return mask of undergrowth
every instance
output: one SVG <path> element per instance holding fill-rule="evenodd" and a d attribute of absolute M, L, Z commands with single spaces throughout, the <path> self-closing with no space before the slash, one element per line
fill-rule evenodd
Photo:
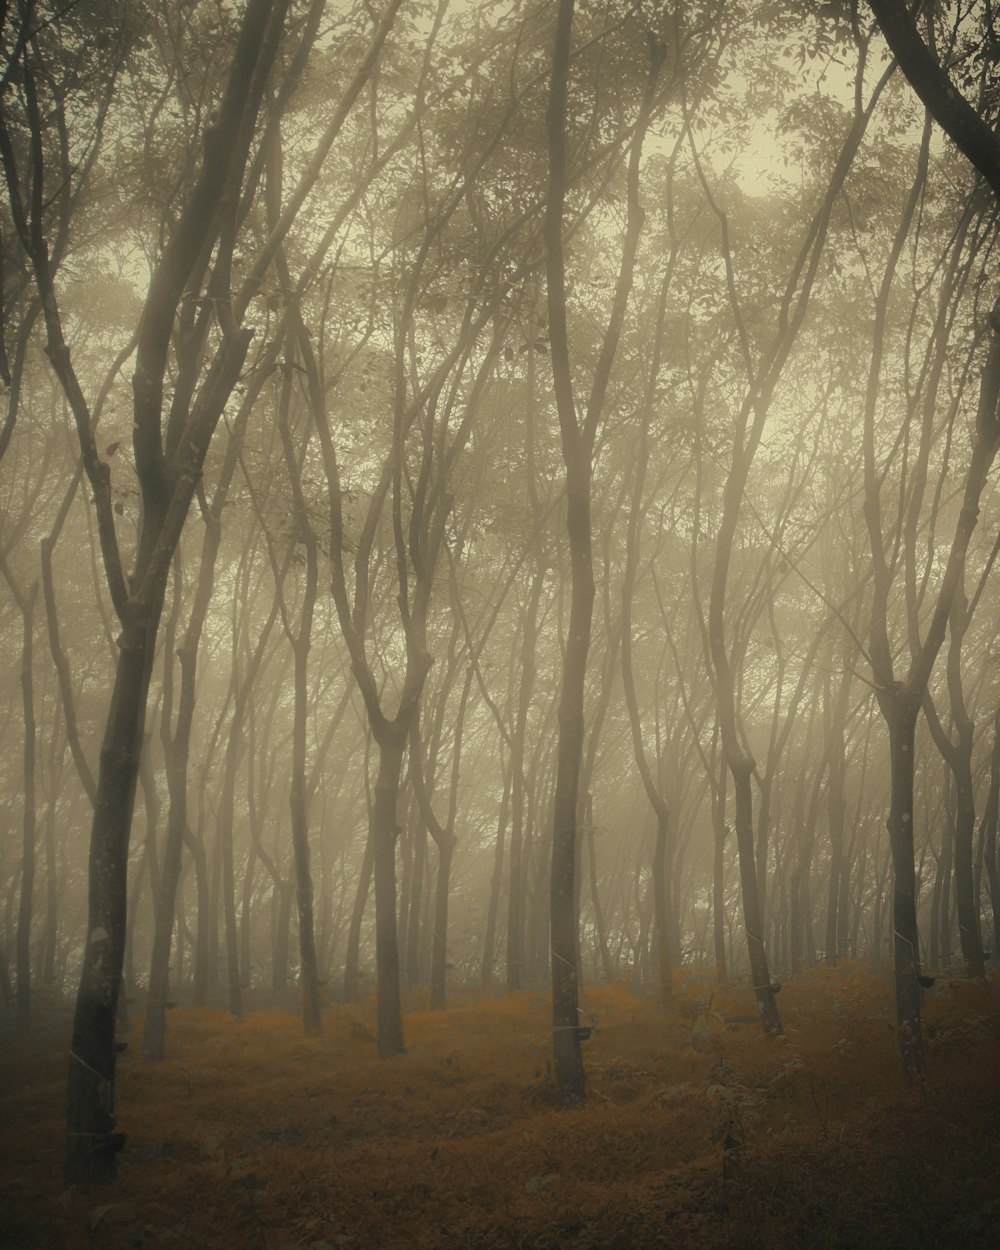
<path fill-rule="evenodd" d="M 219 1011 L 172 1011 L 166 1063 L 151 1066 L 138 1056 L 139 1020 L 119 1070 L 119 1120 L 128 1137 L 117 1182 L 100 1192 L 61 1189 L 65 1046 L 62 1036 L 5 1051 L 0 1109 L 0 1244 L 11 1249 L 159 1247 L 349 1250 L 643 1250 L 647 1247 L 971 1248 L 1000 1245 L 1000 1067 L 1000 1003 L 994 990 L 958 983 L 938 985 L 926 1000 L 928 1054 L 922 1078 L 903 1076 L 888 1015 L 891 986 L 858 966 L 797 978 L 781 994 L 786 1038 L 769 1042 L 751 1021 L 747 992 L 686 981 L 667 1011 L 619 986 L 586 989 L 588 1101 L 580 1110 L 557 1110 L 551 1083 L 547 1003 L 543 996 L 456 996 L 447 1013 L 411 1012 L 406 1021 L 408 1054 L 381 1064 L 374 1056 L 372 1008 L 328 1010 L 321 1039 L 306 1039 L 295 1016 L 260 1010 L 239 1023 Z"/>

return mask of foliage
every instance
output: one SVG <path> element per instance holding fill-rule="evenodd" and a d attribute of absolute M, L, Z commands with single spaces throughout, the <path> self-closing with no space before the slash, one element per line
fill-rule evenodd
<path fill-rule="evenodd" d="M 44 1047 L 8 1056 L 0 1144 L 5 1162 L 0 1212 L 7 1246 L 14 1248 L 176 1246 L 356 1247 L 602 1248 L 781 1246 L 798 1247 L 994 1245 L 1000 1213 L 992 1181 L 999 1161 L 995 1125 L 1000 1088 L 993 1056 L 1000 1033 L 1000 1015 L 992 993 L 958 985 L 937 989 L 927 1015 L 931 1050 L 922 1082 L 902 1080 L 885 1011 L 886 984 L 857 965 L 792 981 L 783 996 L 787 1038 L 770 1044 L 746 1020 L 750 996 L 686 978 L 665 1017 L 622 984 L 586 992 L 590 1103 L 573 1113 L 555 1110 L 547 1070 L 548 1005 L 535 995 L 495 999 L 468 993 L 447 1014 L 415 1012 L 409 1019 L 409 1052 L 389 1064 L 371 1055 L 369 1007 L 328 1009 L 323 1039 L 304 1039 L 294 1017 L 267 1009 L 238 1023 L 219 1011 L 181 1011 L 174 1020 L 174 1052 L 162 1066 L 124 1058 L 120 1085 L 130 1107 L 131 1134 L 119 1180 L 99 1195 L 59 1188 L 60 1028 L 54 1027 Z M 28 1132 L 36 1143 L 29 1158 L 12 1162 Z"/>

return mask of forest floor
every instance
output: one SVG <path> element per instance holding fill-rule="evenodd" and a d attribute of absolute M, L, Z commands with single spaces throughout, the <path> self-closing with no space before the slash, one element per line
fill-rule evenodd
<path fill-rule="evenodd" d="M 548 1004 L 544 996 L 455 995 L 447 1013 L 411 1012 L 406 1019 L 408 1054 L 386 1063 L 375 1059 L 370 1009 L 327 1010 L 321 1039 L 306 1039 L 294 1015 L 262 1009 L 238 1023 L 221 1011 L 175 1010 L 169 1016 L 168 1061 L 154 1067 L 139 1057 L 140 1020 L 119 1068 L 119 1127 L 129 1134 L 117 1181 L 100 1191 L 64 1190 L 61 1180 L 67 1016 L 27 1047 L 5 1041 L 0 1068 L 0 1246 L 11 1249 L 172 1247 L 253 1250 L 644 1250 L 648 1247 L 958 1248 L 1000 1247 L 1000 998 L 995 989 L 942 981 L 926 996 L 928 1054 L 922 1078 L 903 1077 L 895 1046 L 890 983 L 855 967 L 794 978 L 781 995 L 786 1038 L 768 1042 L 756 1025 L 731 1020 L 753 1012 L 748 992 L 686 983 L 667 1012 L 622 986 L 586 989 L 588 1102 L 581 1110 L 556 1109 L 549 1070 Z"/>

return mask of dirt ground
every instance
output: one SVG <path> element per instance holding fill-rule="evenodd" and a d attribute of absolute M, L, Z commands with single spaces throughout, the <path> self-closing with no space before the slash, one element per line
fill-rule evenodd
<path fill-rule="evenodd" d="M 129 1135 L 117 1182 L 99 1191 L 65 1190 L 61 1180 L 67 1015 L 52 1019 L 29 1047 L 5 1041 L 0 1068 L 0 1245 L 9 1250 L 74 1247 L 308 1250 L 643 1250 L 647 1247 L 958 1248 L 1000 1247 L 1000 995 L 992 988 L 941 982 L 927 995 L 928 1051 L 923 1078 L 904 1078 L 896 1054 L 889 983 L 858 967 L 798 977 L 780 995 L 787 1036 L 770 1042 L 745 1017 L 753 1011 L 748 992 L 686 981 L 668 1012 L 621 986 L 586 990 L 588 1101 L 583 1110 L 556 1109 L 549 1073 L 548 1007 L 544 996 L 456 996 L 445 1014 L 414 1010 L 407 1015 L 407 1055 L 385 1063 L 374 1058 L 371 1009 L 337 1008 L 326 1011 L 322 1039 L 306 1039 L 294 1015 L 263 1009 L 236 1023 L 225 1012 L 177 1010 L 169 1015 L 168 1061 L 152 1066 L 138 1056 L 139 1020 L 119 1069 L 119 1127 Z"/>

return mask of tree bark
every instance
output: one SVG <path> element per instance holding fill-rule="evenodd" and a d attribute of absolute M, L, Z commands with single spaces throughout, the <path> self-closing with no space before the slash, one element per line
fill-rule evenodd
<path fill-rule="evenodd" d="M 345 1003 L 356 1003 L 360 1001 L 360 937 L 365 907 L 371 883 L 374 855 L 374 809 L 369 812 L 369 825 L 348 932 L 345 961 L 343 997 Z"/>
<path fill-rule="evenodd" d="M 649 125 L 664 49 L 651 43 L 649 70 L 632 143 L 627 176 L 627 221 L 622 255 L 610 317 L 597 360 L 584 418 L 579 420 L 574 399 L 567 319 L 563 218 L 567 180 L 566 118 L 574 0 L 560 0 L 556 18 L 547 119 L 549 163 L 548 196 L 543 231 L 546 248 L 547 297 L 553 380 L 566 476 L 567 535 L 570 554 L 570 615 L 562 670 L 550 871 L 550 936 L 555 1080 L 559 1099 L 566 1105 L 582 1103 L 586 1092 L 579 1033 L 577 960 L 579 944 L 576 886 L 577 816 L 581 764 L 585 730 L 584 693 L 595 591 L 593 571 L 590 498 L 595 438 L 624 321 L 644 214 L 639 201 L 639 171 L 643 138 Z"/>
<path fill-rule="evenodd" d="M 484 935 L 480 979 L 485 986 L 492 985 L 494 980 L 496 933 L 503 877 L 505 832 L 509 811 L 512 782 L 512 768 L 509 762 L 504 772 L 504 787 L 498 819 L 486 923 Z"/>
<path fill-rule="evenodd" d="M 23 758 L 23 800 L 21 878 L 16 950 L 16 1025 L 18 1034 L 23 1037 L 29 1034 L 31 1022 L 31 977 L 30 962 L 35 872 L 36 824 L 36 728 L 34 698 L 33 663 L 34 610 L 37 589 L 37 583 L 22 603 L 23 640 L 20 677 L 24 731 Z"/>
<path fill-rule="evenodd" d="M 893 945 L 899 1046 L 905 1067 L 917 1067 L 923 1061 L 923 1037 L 921 1019 L 921 989 L 919 981 L 919 944 L 916 907 L 916 879 L 913 848 L 913 799 L 915 730 L 920 700 L 904 691 L 896 691 L 894 697 L 883 696 L 881 700 L 888 725 L 890 744 L 890 809 L 887 821 L 893 868 Z"/>
<path fill-rule="evenodd" d="M 373 847 L 373 865 L 376 917 L 377 1025 L 377 1051 L 380 1058 L 390 1058 L 405 1052 L 401 999 L 401 984 L 397 935 L 395 855 L 398 834 L 397 811 L 406 734 L 383 732 L 377 742 L 379 759 L 371 818 L 370 834 Z"/>
<path fill-rule="evenodd" d="M 990 759 L 989 786 L 980 831 L 983 844 L 992 916 L 992 957 L 995 962 L 1000 956 L 997 952 L 1000 941 L 1000 867 L 997 856 L 997 829 L 1000 810 L 1000 708 L 994 716 L 993 729 L 993 742 Z"/>
<path fill-rule="evenodd" d="M 88 916 L 83 962 L 74 1015 L 68 1072 L 67 1183 L 104 1183 L 116 1174 L 115 1154 L 124 1143 L 124 1135 L 115 1132 L 115 1029 L 124 953 L 128 844 L 143 739 L 147 689 L 161 601 L 155 602 L 146 619 L 138 616 L 121 634 L 114 690 L 101 753 L 89 859 Z"/>

